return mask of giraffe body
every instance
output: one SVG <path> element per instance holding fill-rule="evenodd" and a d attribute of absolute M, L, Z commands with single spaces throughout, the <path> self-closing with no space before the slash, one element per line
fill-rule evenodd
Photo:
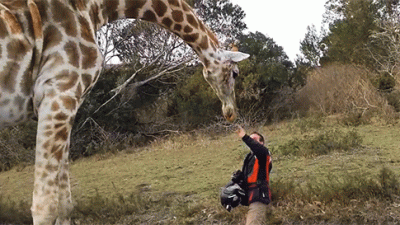
<path fill-rule="evenodd" d="M 221 51 L 218 47 L 218 41 L 213 34 L 195 15 L 190 7 L 183 0 L 0 0 L 0 127 L 16 124 L 36 116 L 38 121 L 35 162 L 35 178 L 33 194 L 32 215 L 35 224 L 70 224 L 69 216 L 72 206 L 69 179 L 69 168 L 68 155 L 70 135 L 75 115 L 86 94 L 96 82 L 100 73 L 103 58 L 96 44 L 95 32 L 104 24 L 120 18 L 136 18 L 156 23 L 178 35 L 195 50 L 204 66 L 203 75 L 221 100 L 224 116 L 230 121 L 236 117 L 235 109 L 234 78 L 238 71 L 235 63 L 248 57 L 246 53 Z"/>

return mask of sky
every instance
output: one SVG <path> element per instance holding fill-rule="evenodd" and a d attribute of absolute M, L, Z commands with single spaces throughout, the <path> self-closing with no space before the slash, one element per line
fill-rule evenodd
<path fill-rule="evenodd" d="M 231 0 L 232 3 L 240 6 L 246 14 L 244 21 L 247 25 L 248 29 L 246 31 L 254 32 L 258 31 L 273 39 L 276 44 L 283 47 L 290 60 L 294 61 L 296 58 L 296 54 L 300 54 L 300 41 L 303 40 L 307 31 L 307 26 L 314 24 L 318 32 L 322 24 L 322 16 L 325 11 L 324 5 L 326 1 L 324 0 Z"/>

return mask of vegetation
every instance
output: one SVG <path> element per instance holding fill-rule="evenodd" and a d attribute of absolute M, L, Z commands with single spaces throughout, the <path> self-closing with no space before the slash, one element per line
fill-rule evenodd
<path fill-rule="evenodd" d="M 248 150 L 240 140 L 232 133 L 209 136 L 207 131 L 190 134 L 183 134 L 155 141 L 150 145 L 142 148 L 129 148 L 114 154 L 106 153 L 75 161 L 71 166 L 71 176 L 72 192 L 76 207 L 73 216 L 74 222 L 82 224 L 138 224 L 142 223 L 163 224 L 200 224 L 204 223 L 237 224 L 243 222 L 248 207 L 237 207 L 230 214 L 220 205 L 218 197 L 219 189 L 227 183 L 232 172 L 241 167 L 242 161 Z M 320 222 L 335 223 L 386 223 L 397 221 L 399 198 L 399 139 L 396 126 L 380 125 L 362 125 L 355 127 L 338 124 L 336 118 L 321 117 L 317 119 L 311 117 L 305 120 L 297 119 L 256 128 L 267 137 L 269 147 L 273 155 L 274 165 L 271 177 L 271 185 L 273 192 L 273 202 L 268 217 L 269 223 L 296 223 L 301 222 L 311 224 Z M 33 166 L 28 166 L 0 173 L 1 193 L 0 208 L 0 221 L 7 223 L 30 223 L 29 211 L 33 178 Z M 315 138 L 317 132 L 334 130 L 333 134 L 325 135 L 335 137 L 333 143 L 342 143 L 330 150 L 311 155 L 305 155 L 294 152 L 288 154 L 282 151 L 284 146 L 296 139 L 324 148 L 327 142 L 325 138 Z M 301 145 L 300 149 L 307 151 L 306 145 Z"/>

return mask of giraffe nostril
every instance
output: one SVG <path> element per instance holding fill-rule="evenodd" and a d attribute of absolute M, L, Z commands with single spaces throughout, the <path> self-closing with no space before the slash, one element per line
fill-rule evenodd
<path fill-rule="evenodd" d="M 225 117 L 227 121 L 232 122 L 236 119 L 236 115 L 234 113 L 230 112 L 226 114 Z"/>

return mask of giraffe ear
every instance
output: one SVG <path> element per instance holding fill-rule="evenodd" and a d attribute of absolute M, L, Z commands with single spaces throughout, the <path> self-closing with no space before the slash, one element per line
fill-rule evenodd
<path fill-rule="evenodd" d="M 250 55 L 248 54 L 236 51 L 224 51 L 224 54 L 228 60 L 230 60 L 234 62 L 239 62 L 243 60 L 248 58 Z"/>

